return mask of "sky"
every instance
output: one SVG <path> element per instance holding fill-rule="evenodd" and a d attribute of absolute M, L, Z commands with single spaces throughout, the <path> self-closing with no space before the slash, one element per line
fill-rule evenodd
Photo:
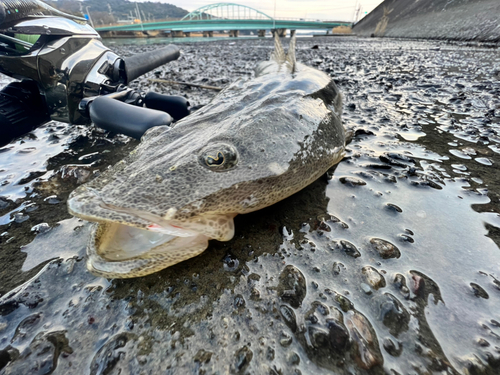
<path fill-rule="evenodd" d="M 151 1 L 158 1 L 172 4 L 187 10 L 192 11 L 200 7 L 220 2 L 229 2 L 248 6 L 261 11 L 271 16 L 276 15 L 276 17 L 305 18 L 338 21 L 353 21 L 355 12 L 357 5 L 361 5 L 361 10 L 359 14 L 358 20 L 368 13 L 384 0 L 269 0 L 265 1 L 253 0 L 158 0 L 148 0 Z M 273 12 L 276 4 L 276 13 Z"/>

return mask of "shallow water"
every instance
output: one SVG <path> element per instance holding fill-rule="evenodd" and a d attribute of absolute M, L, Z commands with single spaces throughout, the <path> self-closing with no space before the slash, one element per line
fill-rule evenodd
<path fill-rule="evenodd" d="M 3 217 L 0 259 L 2 278 L 0 305 L 0 374 L 47 373 L 133 374 L 140 373 L 218 373 L 323 374 L 498 373 L 500 369 L 500 236 L 499 197 L 500 51 L 476 46 L 430 42 L 330 38 L 299 39 L 297 58 L 332 75 L 344 95 L 344 125 L 356 134 L 330 180 L 322 178 L 299 193 L 267 209 L 235 218 L 236 238 L 226 243 L 212 241 L 210 247 L 200 256 L 144 278 L 128 280 L 106 280 L 87 273 L 84 262 L 88 223 L 70 218 L 63 203 L 72 189 L 127 154 L 136 142 L 88 128 L 50 124 L 35 133 L 38 137 L 9 145 L 0 156 L 1 177 L 0 206 Z M 269 39 L 184 45 L 181 59 L 158 70 L 157 75 L 168 79 L 222 86 L 239 77 L 251 77 L 254 64 L 268 56 L 273 46 Z M 214 93 L 194 88 L 151 86 L 146 77 L 133 85 L 174 94 L 185 93 L 194 106 L 206 103 Z M 32 180 L 18 182 L 29 170 L 37 173 Z M 60 141 L 54 144 L 49 137 L 54 131 Z M 30 146 L 37 150 L 29 153 L 18 152 Z"/>

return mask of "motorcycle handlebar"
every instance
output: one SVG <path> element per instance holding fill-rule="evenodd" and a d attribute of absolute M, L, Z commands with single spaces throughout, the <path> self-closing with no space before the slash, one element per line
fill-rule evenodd
<path fill-rule="evenodd" d="M 123 59 L 125 65 L 126 79 L 126 84 L 146 73 L 162 65 L 179 58 L 180 54 L 179 48 L 175 45 L 170 45 L 162 49 L 143 53 L 132 55 Z"/>

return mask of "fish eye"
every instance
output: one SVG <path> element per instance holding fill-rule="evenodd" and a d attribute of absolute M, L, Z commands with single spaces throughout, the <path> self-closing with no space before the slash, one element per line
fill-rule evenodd
<path fill-rule="evenodd" d="M 219 172 L 228 170 L 232 168 L 237 164 L 238 160 L 238 154 L 236 150 L 233 146 L 226 144 L 219 143 L 210 145 L 201 150 L 199 157 L 199 162 L 205 167 L 211 170 Z"/>
<path fill-rule="evenodd" d="M 205 161 L 206 163 L 209 167 L 214 166 L 219 166 L 223 165 L 225 160 L 224 155 L 221 151 L 218 151 L 216 156 L 207 155 Z"/>

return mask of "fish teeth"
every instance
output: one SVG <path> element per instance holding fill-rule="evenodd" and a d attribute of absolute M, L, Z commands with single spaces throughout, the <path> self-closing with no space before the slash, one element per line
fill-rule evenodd
<path fill-rule="evenodd" d="M 172 220 L 174 218 L 176 213 L 177 213 L 177 209 L 173 207 L 172 207 L 168 209 L 164 217 L 165 220 Z"/>

